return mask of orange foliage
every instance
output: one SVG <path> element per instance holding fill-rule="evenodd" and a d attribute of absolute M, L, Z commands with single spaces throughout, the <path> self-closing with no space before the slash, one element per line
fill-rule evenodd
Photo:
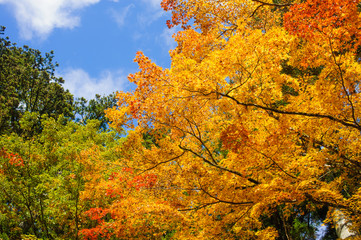
<path fill-rule="evenodd" d="M 0 157 L 7 159 L 8 159 L 9 164 L 19 167 L 19 166 L 23 167 L 24 165 L 24 161 L 20 155 L 16 153 L 10 153 L 6 150 L 3 147 L 0 151 Z"/>
<path fill-rule="evenodd" d="M 170 228 L 176 227 L 176 221 L 184 222 L 179 214 L 175 210 L 171 209 L 166 201 L 159 201 L 154 198 L 154 193 L 157 186 L 157 175 L 152 173 L 146 173 L 140 174 L 132 168 L 128 167 L 121 167 L 122 163 L 118 162 L 109 163 L 103 158 L 99 148 L 94 148 L 81 152 L 81 157 L 78 161 L 86 165 L 86 170 L 82 173 L 85 180 L 86 178 L 85 188 L 80 195 L 80 204 L 83 209 L 89 209 L 82 213 L 82 219 L 83 225 L 79 233 L 82 238 L 90 240 L 97 239 L 111 239 L 115 238 L 128 239 L 137 239 L 141 238 L 152 239 L 156 239 L 161 236 Z M 113 166 L 110 170 L 106 164 L 110 164 Z"/>
<path fill-rule="evenodd" d="M 323 35 L 330 39 L 337 39 L 344 44 L 343 48 L 347 46 L 352 47 L 355 49 L 360 45 L 360 32 L 359 27 L 361 23 L 361 19 L 360 14 L 357 8 L 359 1 L 355 0 L 309 0 L 301 3 L 294 4 L 284 16 L 285 28 L 291 32 L 299 36 L 308 40 L 318 41 Z"/>
<path fill-rule="evenodd" d="M 198 223 L 193 231 L 188 231 L 187 238 L 206 239 L 274 239 L 292 228 L 293 219 L 298 218 L 306 212 L 315 212 L 322 207 L 333 207 L 342 209 L 348 218 L 354 219 L 355 230 L 360 228 L 359 209 L 352 207 L 359 203 L 359 187 L 361 183 L 360 133 L 361 105 L 360 81 L 361 73 L 359 46 L 360 32 L 360 13 L 357 7 L 357 1 L 329 1 L 325 0 L 305 1 L 279 1 L 237 0 L 163 0 L 162 5 L 165 10 L 172 11 L 172 20 L 168 22 L 168 26 L 182 25 L 183 29 L 174 37 L 179 46 L 170 52 L 172 63 L 169 69 L 160 68 L 140 52 L 135 59 L 139 66 L 139 72 L 130 75 L 129 80 L 138 86 L 133 93 L 119 92 L 117 96 L 120 100 L 118 108 L 108 110 L 107 115 L 116 129 L 125 125 L 132 128 L 124 144 L 122 161 L 132 168 L 156 174 L 156 181 L 153 186 L 160 187 L 153 191 L 152 202 L 156 199 L 167 199 L 167 209 L 178 211 L 184 218 Z M 157 137 L 152 136 L 152 145 L 144 144 L 143 135 L 157 133 Z M 152 178 L 142 178 L 141 182 Z"/>

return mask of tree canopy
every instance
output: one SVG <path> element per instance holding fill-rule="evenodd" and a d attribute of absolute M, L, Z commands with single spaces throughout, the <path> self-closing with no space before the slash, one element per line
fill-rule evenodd
<path fill-rule="evenodd" d="M 87 100 L 83 97 L 76 99 L 74 106 L 75 117 L 76 121 L 86 125 L 87 121 L 96 119 L 100 121 L 100 129 L 104 131 L 109 129 L 108 123 L 109 119 L 105 115 L 105 110 L 116 106 L 116 99 L 114 93 L 107 96 L 103 96 L 96 94 L 94 99 Z"/>
<path fill-rule="evenodd" d="M 361 227 L 361 158 L 360 154 L 361 106 L 360 78 L 361 73 L 360 4 L 355 0 L 273 0 L 163 0 L 161 6 L 172 15 L 166 25 L 179 29 L 174 36 L 178 46 L 170 52 L 171 66 L 167 68 L 159 67 L 140 51 L 134 59 L 140 70 L 127 78 L 137 86 L 133 92 L 120 92 L 91 100 L 78 99 L 74 105 L 71 94 L 62 88 L 62 79 L 54 77 L 53 53 L 44 55 L 28 47 L 20 48 L 1 38 L 1 61 L 0 116 L 0 187 L 4 194 L 0 196 L 0 238 L 7 239 L 31 238 L 60 239 L 314 239 L 359 238 Z"/>
<path fill-rule="evenodd" d="M 55 68 L 57 64 L 53 62 L 53 51 L 44 55 L 38 50 L 30 48 L 27 46 L 19 47 L 11 43 L 8 38 L 0 37 L 0 105 L 1 109 L 0 118 L 0 134 L 15 132 L 21 135 L 21 128 L 19 123 L 26 112 L 32 113 L 32 134 L 39 131 L 41 119 L 44 114 L 48 116 L 56 118 L 61 114 L 72 119 L 73 115 L 73 96 L 69 91 L 64 89 L 62 85 L 64 81 L 63 79 L 55 76 Z"/>
<path fill-rule="evenodd" d="M 172 62 L 170 69 L 162 69 L 139 51 L 135 59 L 141 71 L 129 76 L 130 81 L 137 85 L 136 91 L 129 93 L 118 93 L 119 109 L 107 110 L 113 127 L 125 125 L 135 129 L 128 135 L 128 141 L 142 141 L 138 136 L 150 131 L 155 135 L 155 145 L 145 151 L 142 146 L 126 159 L 132 167 L 152 170 L 156 169 L 159 184 L 163 186 L 162 196 L 180 211 L 189 213 L 197 220 L 199 227 L 194 233 L 197 238 L 215 239 L 281 239 L 302 238 L 299 231 L 302 224 L 311 231 L 317 224 L 318 218 L 331 220 L 335 209 L 340 209 L 351 222 L 355 234 L 360 228 L 360 180 L 361 162 L 359 154 L 360 120 L 360 100 L 359 81 L 361 72 L 359 59 L 360 39 L 360 14 L 357 1 L 332 1 L 318 0 L 300 1 L 216 0 L 163 0 L 162 7 L 173 14 L 168 24 L 169 28 L 178 25 L 184 29 L 174 34 L 178 45 L 170 54 Z M 316 233 L 309 232 L 308 238 Z"/>

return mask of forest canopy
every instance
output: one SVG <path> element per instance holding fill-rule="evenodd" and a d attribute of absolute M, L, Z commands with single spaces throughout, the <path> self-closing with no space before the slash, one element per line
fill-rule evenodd
<path fill-rule="evenodd" d="M 1 85 L 19 77 L 26 83 L 37 81 L 56 84 L 62 94 L 61 109 L 42 110 L 47 104 L 35 102 L 32 111 L 28 110 L 29 103 L 20 104 L 17 81 L 1 94 L 2 121 L 5 125 L 0 141 L 0 187 L 6 193 L 0 196 L 0 238 L 17 239 L 24 236 L 48 239 L 333 239 L 358 238 L 361 230 L 361 188 L 360 123 L 361 27 L 360 3 L 355 0 L 262 1 L 258 0 L 163 0 L 161 6 L 173 16 L 166 24 L 170 28 L 179 27 L 174 37 L 178 47 L 170 51 L 171 65 L 168 69 L 158 66 L 140 51 L 133 60 L 139 65 L 139 71 L 128 76 L 129 81 L 137 85 L 135 90 L 92 100 L 78 99 L 74 105 L 71 94 L 62 88 L 60 80 L 53 76 L 52 54 L 42 57 L 35 49 L 11 47 L 3 38 L 1 57 Z M 25 90 L 24 103 L 30 93 L 46 88 Z M 34 112 L 41 117 L 34 129 Z"/>

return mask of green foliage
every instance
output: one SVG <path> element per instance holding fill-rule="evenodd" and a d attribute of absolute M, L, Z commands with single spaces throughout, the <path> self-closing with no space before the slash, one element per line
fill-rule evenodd
<path fill-rule="evenodd" d="M 293 228 L 291 229 L 291 233 L 295 240 L 309 239 L 313 239 L 315 235 L 315 227 L 310 224 L 310 218 L 308 219 L 309 221 L 307 222 L 302 221 L 298 218 L 295 218 L 293 224 Z"/>
<path fill-rule="evenodd" d="M 4 135 L 0 138 L 0 189 L 4 194 L 0 194 L 0 230 L 11 239 L 19 239 L 21 234 L 33 235 L 39 238 L 53 239 L 57 237 L 69 239 L 75 239 L 78 234 L 78 229 L 80 225 L 79 216 L 83 210 L 79 202 L 79 194 L 84 188 L 85 181 L 82 176 L 82 172 L 87 168 L 79 161 L 81 151 L 97 146 L 104 151 L 117 145 L 116 135 L 112 132 L 98 133 L 100 123 L 96 120 L 89 120 L 87 125 L 83 126 L 74 122 L 69 122 L 65 125 L 62 115 L 56 120 L 43 116 L 41 128 L 42 132 L 34 136 L 30 139 L 16 134 Z M 32 126 L 32 114 L 28 112 L 21 123 L 21 130 L 25 131 Z M 110 152 L 107 156 L 110 160 L 114 156 Z"/>
<path fill-rule="evenodd" d="M 37 118 L 28 134 L 32 135 L 41 131 L 40 125 L 43 115 L 56 118 L 61 114 L 69 118 L 73 118 L 73 97 L 68 90 L 64 90 L 63 86 L 64 80 L 55 76 L 55 68 L 58 66 L 53 61 L 54 56 L 52 51 L 44 55 L 38 50 L 30 48 L 27 46 L 19 47 L 9 41 L 9 39 L 0 37 L 0 42 L 0 134 L 9 133 L 13 132 L 19 134 L 23 133 L 19 123 L 26 112 L 33 113 L 33 120 Z"/>
<path fill-rule="evenodd" d="M 304 69 L 297 68 L 288 64 L 287 62 L 283 62 L 281 63 L 282 69 L 281 73 L 286 74 L 295 78 L 302 78 L 306 76 L 313 76 L 313 80 L 316 80 L 319 75 L 324 67 L 323 66 L 315 67 L 308 67 Z"/>
<path fill-rule="evenodd" d="M 172 239 L 172 238 L 176 232 L 176 230 L 171 230 L 173 231 L 166 231 L 161 239 L 162 240 L 168 240 Z"/>
<path fill-rule="evenodd" d="M 143 140 L 142 145 L 147 149 L 151 149 L 153 145 L 154 146 L 157 146 L 156 140 L 157 141 L 156 137 L 151 131 L 147 131 L 149 132 L 143 133 Z"/>
<path fill-rule="evenodd" d="M 18 47 L 6 38 L 0 38 L 0 191 L 4 194 L 0 194 L 0 239 L 77 239 L 79 229 L 82 225 L 80 217 L 86 206 L 81 205 L 79 198 L 87 180 L 83 176 L 83 172 L 87 168 L 81 160 L 81 153 L 95 147 L 104 153 L 104 157 L 110 160 L 116 157 L 112 149 L 118 145 L 118 137 L 114 132 L 108 131 L 107 119 L 104 115 L 104 110 L 115 105 L 116 100 L 113 94 L 102 97 L 97 94 L 95 99 L 88 101 L 82 98 L 74 104 L 72 94 L 63 89 L 64 80 L 55 76 L 55 69 L 58 65 L 53 62 L 53 52 L 43 54 L 39 51 L 26 46 Z M 81 116 L 75 121 L 68 121 L 75 116 Z M 5 27 L 0 27 L 0 34 L 4 34 Z"/>
<path fill-rule="evenodd" d="M 299 94 L 295 89 L 290 86 L 289 86 L 285 84 L 283 85 L 282 86 L 282 92 L 284 95 L 288 94 L 294 96 L 298 96 Z"/>
<path fill-rule="evenodd" d="M 96 119 L 100 121 L 100 127 L 99 125 L 100 130 L 104 131 L 108 129 L 108 124 L 109 120 L 105 116 L 104 111 L 109 108 L 115 107 L 117 101 L 114 94 L 111 94 L 107 96 L 101 96 L 98 94 L 96 94 L 95 99 L 87 100 L 83 98 L 76 99 L 74 109 L 76 120 L 78 122 L 85 124 L 90 120 Z"/>

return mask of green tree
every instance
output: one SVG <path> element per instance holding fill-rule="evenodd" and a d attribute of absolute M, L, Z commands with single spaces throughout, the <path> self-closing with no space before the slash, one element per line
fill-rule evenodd
<path fill-rule="evenodd" d="M 57 237 L 65 239 L 76 239 L 81 226 L 80 215 L 87 209 L 87 205 L 79 201 L 80 192 L 84 190 L 84 185 L 87 181 L 83 176 L 89 167 L 81 161 L 83 151 L 90 149 L 97 148 L 99 152 L 105 155 L 107 160 L 111 161 L 118 156 L 111 150 L 119 143 L 114 132 L 99 133 L 99 121 L 91 120 L 84 126 L 69 120 L 65 125 L 62 115 L 57 121 L 42 115 L 42 132 L 29 139 L 16 134 L 4 135 L 0 138 L 0 191 L 4 194 L 0 194 L 0 231 L 11 239 L 19 239 L 22 234 L 34 235 L 40 238 L 53 239 Z M 21 124 L 21 128 L 27 127 L 25 119 Z"/>
<path fill-rule="evenodd" d="M 5 38 L 1 37 L 0 42 L 0 134 L 15 132 L 18 134 L 22 134 L 19 122 L 26 112 L 36 113 L 34 116 L 32 125 L 29 134 L 33 134 L 41 131 L 41 125 L 42 115 L 57 118 L 61 113 L 66 117 L 73 118 L 73 96 L 69 91 L 64 89 L 62 85 L 64 81 L 63 79 L 55 76 L 55 68 L 59 65 L 53 62 L 53 51 L 44 55 L 38 50 L 30 48 L 27 46 L 19 47 L 15 44 L 10 42 L 8 37 Z M 4 33 L 4 27 L 2 27 L 2 33 Z"/>
<path fill-rule="evenodd" d="M 100 121 L 100 129 L 104 131 L 108 129 L 108 125 L 109 119 L 105 115 L 105 109 L 111 108 L 115 106 L 117 101 L 115 94 L 111 94 L 107 96 L 103 96 L 96 94 L 94 99 L 88 100 L 83 97 L 76 99 L 74 106 L 74 110 L 76 121 L 81 123 L 86 124 L 88 120 L 92 120 L 95 119 Z"/>

